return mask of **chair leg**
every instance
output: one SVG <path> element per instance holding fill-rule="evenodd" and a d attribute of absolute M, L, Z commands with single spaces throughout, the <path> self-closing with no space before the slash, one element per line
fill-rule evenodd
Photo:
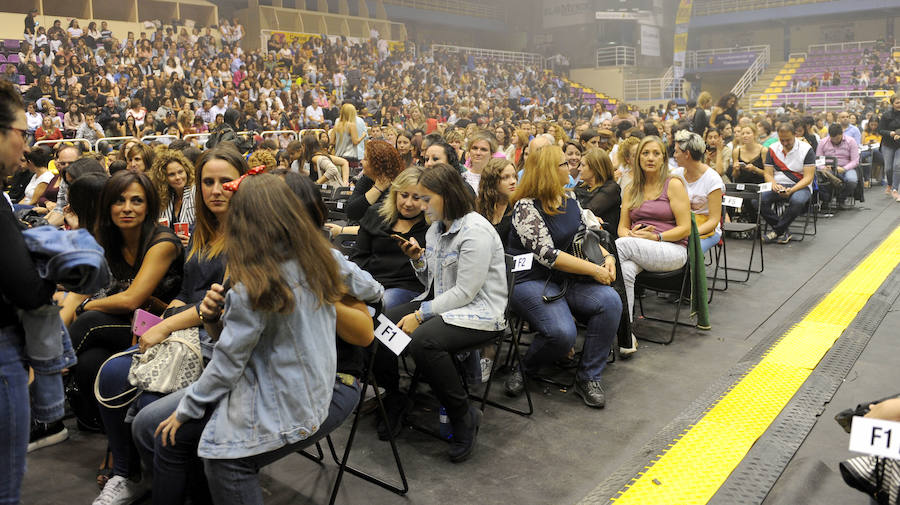
<path fill-rule="evenodd" d="M 485 389 L 481 397 L 469 394 L 470 398 L 477 401 L 481 401 L 481 410 L 484 411 L 486 404 L 502 410 L 522 416 L 530 416 L 534 411 L 532 398 L 527 386 L 527 379 L 523 376 L 524 386 L 525 384 L 524 392 L 528 406 L 528 410 L 517 409 L 489 399 L 489 394 L 493 381 L 497 367 L 496 363 L 491 370 Z M 521 356 L 517 348 L 518 338 L 514 337 L 513 341 L 511 341 L 510 346 L 515 346 L 513 361 L 513 366 L 521 364 Z M 496 356 L 499 356 L 502 339 L 498 341 Z"/>
<path fill-rule="evenodd" d="M 317 451 L 316 455 L 311 454 L 304 449 L 302 450 L 298 450 L 297 453 L 303 456 L 312 461 L 316 462 L 320 464 L 324 464 L 325 457 L 320 442 L 317 442 L 315 445 Z"/>

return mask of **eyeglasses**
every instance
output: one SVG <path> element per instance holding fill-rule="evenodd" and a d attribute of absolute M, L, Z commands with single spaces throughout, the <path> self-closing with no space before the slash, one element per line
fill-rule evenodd
<path fill-rule="evenodd" d="M 14 130 L 20 134 L 23 141 L 27 138 L 27 134 L 26 130 L 21 129 L 13 127 L 4 127 L 4 129 L 10 130 Z"/>

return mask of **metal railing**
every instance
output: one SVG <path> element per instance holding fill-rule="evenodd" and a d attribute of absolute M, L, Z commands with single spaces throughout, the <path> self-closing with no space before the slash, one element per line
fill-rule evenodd
<path fill-rule="evenodd" d="M 528 65 L 533 65 L 543 69 L 544 60 L 542 55 L 537 53 L 533 53 L 499 50 L 461 46 L 438 44 L 432 44 L 430 50 L 432 58 L 436 50 L 442 52 L 461 53 L 474 56 L 476 58 L 518 64 L 523 66 Z"/>
<path fill-rule="evenodd" d="M 808 53 L 816 53 L 818 54 L 832 52 L 842 52 L 851 49 L 859 49 L 874 48 L 877 42 L 873 40 L 863 41 L 836 43 L 814 44 L 808 46 Z"/>
<path fill-rule="evenodd" d="M 758 80 L 760 75 L 768 68 L 770 61 L 770 46 L 760 46 L 764 49 L 757 54 L 757 57 L 751 65 L 733 87 L 731 91 L 735 96 L 740 97 Z"/>
<path fill-rule="evenodd" d="M 738 53 L 770 51 L 770 46 L 766 45 L 753 45 L 749 46 L 739 46 L 728 48 L 722 48 L 708 49 L 692 51 L 688 51 L 685 64 L 688 69 L 699 67 L 701 62 L 710 56 L 721 54 L 727 54 Z"/>
<path fill-rule="evenodd" d="M 272 130 L 268 131 L 264 131 L 260 134 L 264 139 L 268 136 L 275 135 L 281 136 L 281 135 L 289 133 L 294 137 L 294 140 L 300 140 L 299 132 L 292 130 Z"/>
<path fill-rule="evenodd" d="M 702 16 L 742 11 L 781 7 L 801 4 L 830 2 L 836 0 L 698 0 L 694 2 L 692 11 L 694 16 Z"/>
<path fill-rule="evenodd" d="M 179 139 L 179 135 L 149 135 L 140 138 L 141 142 L 148 144 L 154 141 L 158 141 L 165 145 L 169 145 L 173 141 Z"/>
<path fill-rule="evenodd" d="M 647 100 L 667 100 L 681 98 L 683 97 L 683 79 L 674 79 L 674 69 L 670 66 L 661 78 L 640 79 L 630 79 L 624 81 L 624 100 L 627 102 Z"/>
<path fill-rule="evenodd" d="M 463 0 L 384 0 L 385 4 L 397 5 L 419 9 L 450 13 L 454 14 L 485 18 L 500 19 L 505 18 L 503 9 L 497 6 Z"/>
<path fill-rule="evenodd" d="M 106 137 L 99 139 L 95 142 L 93 147 L 95 152 L 100 152 L 99 147 L 101 143 L 105 143 L 109 145 L 120 144 L 127 142 L 129 140 L 133 140 L 139 143 L 139 139 L 133 136 L 118 136 L 114 137 Z"/>
<path fill-rule="evenodd" d="M 89 140 L 82 138 L 77 138 L 67 139 L 63 139 L 53 140 L 48 140 L 38 141 L 33 144 L 33 148 L 42 145 L 55 145 L 61 143 L 80 143 L 86 145 L 88 151 L 93 150 L 93 147 Z"/>
<path fill-rule="evenodd" d="M 832 91 L 814 92 L 782 93 L 776 94 L 780 98 L 774 99 L 764 98 L 773 95 L 772 93 L 751 94 L 749 102 L 751 112 L 766 112 L 777 108 L 785 104 L 792 104 L 796 106 L 803 106 L 804 110 L 828 111 L 833 110 L 845 110 L 847 99 L 875 97 L 887 97 L 887 92 L 883 90 L 860 90 L 856 91 Z"/>
<path fill-rule="evenodd" d="M 596 67 L 607 66 L 634 66 L 636 63 L 636 51 L 634 46 L 611 46 L 597 49 L 595 59 Z"/>
<path fill-rule="evenodd" d="M 788 60 L 796 58 L 801 58 L 805 61 L 808 57 L 808 53 L 806 52 L 791 52 L 790 54 L 789 52 Z"/>

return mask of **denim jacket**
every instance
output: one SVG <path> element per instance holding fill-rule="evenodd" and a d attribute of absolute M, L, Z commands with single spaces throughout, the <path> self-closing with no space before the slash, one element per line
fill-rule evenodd
<path fill-rule="evenodd" d="M 305 285 L 302 272 L 294 261 L 282 264 L 282 274 L 293 281 L 294 310 L 286 314 L 251 311 L 245 287 L 241 284 L 235 285 L 226 295 L 223 330 L 213 352 L 212 359 L 197 382 L 188 387 L 176 411 L 177 419 L 182 422 L 203 417 L 208 406 L 215 408 L 201 436 L 197 455 L 210 459 L 233 459 L 261 454 L 304 440 L 317 431 L 328 414 L 336 372 L 336 350 L 334 342 L 336 327 L 336 311 L 332 304 L 320 305 Z M 365 302 L 380 301 L 384 289 L 368 274 L 335 251 L 334 255 L 337 260 L 349 294 Z"/>
<path fill-rule="evenodd" d="M 427 287 L 433 286 L 435 299 L 421 303 L 420 310 L 425 320 L 440 314 L 446 324 L 485 331 L 498 331 L 506 328 L 505 311 L 508 297 L 505 254 L 501 241 L 492 224 L 477 212 L 472 212 L 452 222 L 448 230 L 444 230 L 443 222 L 436 222 L 431 225 L 426 235 L 425 261 L 413 265 L 418 278 Z M 415 300 L 420 301 L 425 299 L 431 290 L 429 289 Z"/>

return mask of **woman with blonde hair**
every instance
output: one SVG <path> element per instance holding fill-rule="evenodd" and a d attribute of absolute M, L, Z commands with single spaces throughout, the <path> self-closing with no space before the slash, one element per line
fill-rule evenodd
<path fill-rule="evenodd" d="M 339 118 L 334 127 L 329 132 L 330 144 L 335 147 L 335 155 L 346 159 L 350 164 L 350 168 L 357 168 L 359 161 L 358 146 L 364 139 L 365 135 L 360 135 L 357 124 L 357 111 L 354 104 L 346 103 L 341 106 Z"/>
<path fill-rule="evenodd" d="M 697 104 L 694 114 L 692 126 L 692 130 L 703 136 L 710 123 L 710 118 L 712 103 L 712 95 L 707 91 L 702 91 L 698 97 Z"/>
<path fill-rule="evenodd" d="M 190 228 L 193 228 L 195 220 L 194 199 L 194 167 L 181 151 L 169 149 L 163 149 L 156 155 L 150 171 L 150 178 L 160 198 L 160 220 L 173 229 L 175 223 L 188 223 Z M 186 248 L 188 236 L 179 236 Z"/>
<path fill-rule="evenodd" d="M 631 174 L 635 161 L 635 155 L 636 149 L 641 140 L 639 137 L 631 136 L 620 141 L 615 153 L 615 162 L 616 168 L 614 173 L 616 181 L 623 191 L 631 181 Z"/>
<path fill-rule="evenodd" d="M 622 311 L 621 299 L 611 286 L 616 274 L 615 258 L 604 249 L 604 265 L 598 265 L 566 253 L 580 228 L 586 224 L 580 204 L 563 189 L 569 177 L 563 152 L 557 145 L 549 145 L 529 154 L 522 180 L 512 199 L 514 206 L 511 231 L 507 251 L 512 255 L 533 254 L 535 259 L 531 270 L 516 274 L 516 286 L 510 299 L 510 305 L 514 312 L 526 320 L 537 333 L 521 364 L 506 381 L 506 393 L 511 396 L 518 396 L 525 388 L 524 378 L 536 374 L 542 366 L 566 357 L 574 345 L 577 334 L 575 315 L 587 323 L 582 359 L 576 374 L 576 392 L 588 407 L 603 408 L 606 400 L 600 381 L 611 347 L 616 336 Z"/>
<path fill-rule="evenodd" d="M 497 150 L 497 141 L 493 134 L 486 130 L 482 129 L 476 129 L 469 137 L 467 145 L 467 152 L 468 156 L 467 169 L 463 174 L 463 178 L 467 184 L 472 187 L 473 191 L 477 193 L 482 171 Z"/>
<path fill-rule="evenodd" d="M 360 221 L 356 246 L 350 259 L 373 276 L 385 289 L 383 304 L 385 309 L 409 302 L 424 290 L 411 265 L 408 258 L 399 247 L 399 243 L 395 236 L 408 240 L 413 237 L 421 244 L 425 244 L 425 238 L 428 227 L 423 211 L 423 203 L 418 192 L 418 179 L 423 169 L 419 167 L 410 167 L 399 174 L 390 184 L 390 190 L 380 206 L 370 206 Z"/>
<path fill-rule="evenodd" d="M 637 147 L 633 175 L 633 182 L 625 189 L 619 222 L 616 244 L 625 284 L 629 317 L 632 317 L 634 298 L 634 284 L 636 276 L 642 271 L 670 271 L 682 267 L 688 259 L 686 247 L 691 228 L 690 203 L 686 187 L 681 178 L 670 174 L 665 145 L 659 137 L 649 136 L 643 139 Z M 636 339 L 632 334 L 632 348 L 619 348 L 622 355 L 629 355 L 637 350 Z"/>
<path fill-rule="evenodd" d="M 615 236 L 617 232 L 621 203 L 621 190 L 615 179 L 612 163 L 606 152 L 601 149 L 595 148 L 587 151 L 582 158 L 580 166 L 580 182 L 575 188 L 576 198 L 582 207 L 591 211 L 605 224 L 604 228 Z"/>

